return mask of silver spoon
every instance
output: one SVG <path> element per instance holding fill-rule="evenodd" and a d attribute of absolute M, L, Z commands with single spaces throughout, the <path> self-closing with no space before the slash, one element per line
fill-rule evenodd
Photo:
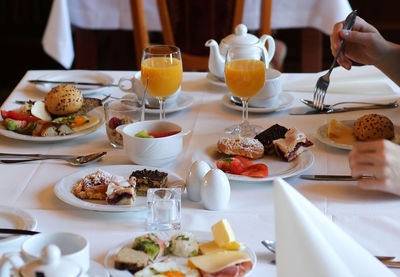
<path fill-rule="evenodd" d="M 270 251 L 275 254 L 276 253 L 276 249 L 275 242 L 276 241 L 264 240 L 260 242 Z M 391 256 L 376 256 L 374 257 L 381 261 L 390 261 L 396 258 L 397 257 Z"/>
<path fill-rule="evenodd" d="M 66 161 L 70 164 L 76 166 L 84 165 L 92 163 L 97 161 L 101 159 L 108 152 L 98 152 L 100 153 L 95 153 L 84 156 L 61 155 L 52 155 L 30 154 L 16 154 L 0 153 L 0 158 L 12 158 L 8 160 L 0 160 L 3 163 L 19 163 L 24 162 L 41 160 L 50 159 L 57 159 Z"/>
<path fill-rule="evenodd" d="M 349 101 L 342 101 L 344 102 L 340 102 L 330 105 L 324 104 L 322 110 L 326 110 L 325 111 L 329 110 L 333 110 L 334 107 L 337 106 L 344 104 L 359 104 L 372 105 L 375 107 L 396 107 L 398 106 L 397 101 L 386 103 L 377 103 L 367 102 Z M 301 102 L 310 107 L 314 109 L 314 106 L 313 101 L 305 99 L 300 99 Z"/>

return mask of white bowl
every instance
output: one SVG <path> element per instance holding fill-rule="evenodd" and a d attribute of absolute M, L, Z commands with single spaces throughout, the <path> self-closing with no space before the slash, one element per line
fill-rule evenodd
<path fill-rule="evenodd" d="M 123 136 L 123 147 L 130 160 L 137 164 L 158 167 L 165 166 L 175 161 L 181 152 L 183 144 L 183 136 L 187 135 L 190 131 L 182 131 L 182 128 L 177 124 L 167 121 L 154 120 L 150 121 L 144 121 L 118 126 L 116 130 Z M 134 135 L 146 129 L 149 132 L 157 132 L 180 131 L 177 134 L 165 137 L 157 138 L 145 138 L 137 137 Z"/>

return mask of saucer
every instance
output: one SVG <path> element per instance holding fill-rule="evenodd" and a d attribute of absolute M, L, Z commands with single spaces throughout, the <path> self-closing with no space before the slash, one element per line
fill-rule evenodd
<path fill-rule="evenodd" d="M 188 93 L 182 92 L 177 96 L 176 103 L 170 105 L 166 105 L 165 112 L 168 113 L 179 111 L 190 107 L 194 103 L 194 99 L 193 96 L 189 95 Z M 151 109 L 147 108 L 146 107 L 145 112 L 149 114 L 159 114 L 159 109 Z"/>
<path fill-rule="evenodd" d="M 84 276 L 93 277 L 109 277 L 110 275 L 106 269 L 100 264 L 92 260 L 90 262 L 90 267 L 88 271 Z"/>
<path fill-rule="evenodd" d="M 293 102 L 294 98 L 293 96 L 287 93 L 282 92 L 278 97 L 278 101 L 277 102 L 274 106 L 270 107 L 250 107 L 249 105 L 248 111 L 254 113 L 268 113 L 277 111 L 281 111 L 289 108 Z M 241 111 L 242 111 L 242 106 L 237 105 L 231 102 L 230 99 L 231 94 L 225 94 L 222 99 L 222 104 L 226 107 L 234 110 Z"/>
<path fill-rule="evenodd" d="M 207 81 L 208 81 L 212 84 L 217 86 L 227 88 L 227 87 L 226 83 L 217 77 L 213 74 L 209 72 L 208 72 L 206 76 Z"/>

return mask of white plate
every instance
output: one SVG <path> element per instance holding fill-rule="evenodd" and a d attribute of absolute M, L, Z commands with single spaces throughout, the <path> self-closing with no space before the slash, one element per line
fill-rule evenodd
<path fill-rule="evenodd" d="M 293 102 L 294 98 L 293 96 L 287 93 L 281 92 L 278 97 L 278 100 L 275 106 L 262 108 L 264 107 L 257 108 L 259 107 L 250 107 L 249 105 L 248 111 L 254 113 L 267 113 L 284 110 L 289 108 Z M 231 109 L 239 111 L 242 111 L 242 107 L 231 102 L 230 99 L 231 94 L 225 94 L 223 97 L 222 101 L 223 105 Z"/>
<path fill-rule="evenodd" d="M 110 276 L 107 270 L 100 264 L 94 261 L 90 261 L 90 267 L 88 271 L 85 276 L 87 275 L 89 277 L 108 277 Z"/>
<path fill-rule="evenodd" d="M 194 100 L 193 96 L 192 96 L 187 93 L 183 92 L 181 92 L 178 96 L 175 104 L 166 105 L 165 113 L 169 113 L 179 111 L 190 107 L 194 102 Z M 159 109 L 145 109 L 145 112 L 149 114 L 159 114 Z"/>
<path fill-rule="evenodd" d="M 40 80 L 59 81 L 87 82 L 100 83 L 112 84 L 114 80 L 112 77 L 104 73 L 84 70 L 70 70 L 64 71 L 55 72 L 43 75 L 36 78 Z M 111 87 L 92 86 L 80 85 L 73 85 L 81 91 L 83 95 L 100 92 Z M 38 83 L 34 85 L 42 92 L 47 93 L 54 87 L 58 84 L 42 83 Z"/>
<path fill-rule="evenodd" d="M 26 230 L 35 230 L 37 226 L 37 222 L 35 218 L 31 215 L 23 210 L 12 207 L 6 206 L 0 206 L 0 224 L 1 228 L 21 229 Z M 8 243 L 12 241 L 18 240 L 24 237 L 23 235 L 18 235 L 0 234 L 0 245 Z"/>
<path fill-rule="evenodd" d="M 283 161 L 281 158 L 274 156 L 264 156 L 263 158 L 255 160 L 255 163 L 262 163 L 267 165 L 268 169 L 268 176 L 264 178 L 256 178 L 240 175 L 226 173 L 228 179 L 233 181 L 248 182 L 260 182 L 271 181 L 277 177 L 286 178 L 291 177 L 297 175 L 311 167 L 314 161 L 314 156 L 312 152 L 307 150 L 294 160 L 290 162 Z M 192 157 L 192 161 L 201 160 L 205 161 L 209 164 L 211 168 L 217 168 L 215 162 L 217 160 L 227 157 L 227 155 L 217 152 L 217 145 L 211 145 L 202 150 L 196 151 Z"/>
<path fill-rule="evenodd" d="M 328 127 L 329 123 L 319 127 L 317 131 L 317 136 L 316 136 L 318 140 L 327 145 L 337 148 L 347 150 L 352 150 L 354 143 L 355 142 L 347 143 L 340 143 L 335 141 L 328 137 Z M 400 140 L 400 127 L 396 125 L 394 127 L 394 131 L 395 135 L 393 139 L 392 140 L 393 142 L 399 144 Z M 353 128 L 355 121 L 356 120 L 345 120 L 343 121 L 339 121 L 344 125 Z"/>
<path fill-rule="evenodd" d="M 104 264 L 106 269 L 108 270 L 113 277 L 131 277 L 133 276 L 129 271 L 125 270 L 118 270 L 114 268 L 114 256 L 118 253 L 121 248 L 132 245 L 133 241 L 137 236 L 135 237 L 123 242 L 108 252 L 105 258 Z M 195 236 L 200 243 L 204 243 L 213 240 L 211 232 L 199 231 L 188 231 Z M 254 269 L 258 260 L 254 251 L 248 247 L 244 245 L 244 249 L 240 251 L 247 253 L 250 257 L 251 261 L 253 265 L 252 268 L 245 276 L 249 276 Z M 162 239 L 168 241 L 175 234 L 179 231 L 170 231 L 168 232 L 163 232 L 157 235 Z M 183 264 L 187 265 L 187 258 L 185 258 L 170 256 L 179 264 Z M 138 235 L 139 236 L 147 233 L 143 233 Z"/>
<path fill-rule="evenodd" d="M 168 173 L 168 181 L 166 185 L 179 182 L 185 182 L 176 174 L 167 170 L 144 166 L 130 165 L 114 165 L 112 166 L 107 166 L 96 168 L 88 168 L 74 173 L 63 178 L 55 185 L 54 190 L 57 197 L 64 202 L 76 207 L 89 210 L 112 212 L 135 211 L 141 211 L 146 209 L 146 197 L 138 196 L 136 198 L 133 205 L 108 205 L 105 200 L 84 200 L 77 197 L 71 192 L 72 187 L 81 179 L 90 174 L 95 172 L 97 169 L 101 169 L 114 175 L 119 175 L 128 178 L 134 170 L 141 170 L 145 169 L 152 170 L 157 170 Z"/>
<path fill-rule="evenodd" d="M 222 87 L 227 88 L 227 87 L 226 83 L 218 78 L 213 74 L 209 72 L 208 72 L 206 76 L 207 82 L 208 80 L 211 84 Z"/>
<path fill-rule="evenodd" d="M 0 120 L 0 135 L 14 139 L 36 142 L 50 142 L 63 141 L 83 136 L 93 132 L 103 125 L 104 121 L 104 114 L 97 109 L 94 109 L 87 114 L 88 116 L 95 117 L 99 118 L 99 122 L 94 126 L 88 129 L 83 130 L 78 132 L 63 136 L 49 136 L 45 137 L 26 135 L 7 130 Z"/>

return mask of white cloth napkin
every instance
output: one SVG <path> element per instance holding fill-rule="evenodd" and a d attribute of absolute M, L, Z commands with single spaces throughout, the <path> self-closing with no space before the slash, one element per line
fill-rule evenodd
<path fill-rule="evenodd" d="M 400 94 L 400 88 L 382 72 L 374 66 L 353 66 L 351 70 L 349 71 L 341 67 L 334 68 L 330 77 L 330 82 L 327 93 L 346 94 L 383 95 L 393 95 Z M 283 90 L 287 91 L 308 92 L 313 93 L 317 81 L 320 76 L 324 75 L 328 71 L 324 71 L 317 73 L 297 75 L 294 73 L 290 81 L 283 80 Z"/>
<path fill-rule="evenodd" d="M 330 277 L 361 276 L 378 276 L 383 277 L 396 275 L 380 262 L 337 226 L 323 214 L 305 198 L 287 183 L 280 178 L 276 178 L 274 183 L 275 218 L 276 240 L 276 245 L 277 249 L 276 258 L 278 276 Z"/>
<path fill-rule="evenodd" d="M 42 39 L 42 44 L 44 49 L 47 54 L 57 61 L 64 67 L 67 69 L 71 68 L 74 58 L 74 52 L 72 36 L 70 19 L 68 9 L 68 5 L 67 0 L 54 0 L 50 13 L 44 35 Z"/>

